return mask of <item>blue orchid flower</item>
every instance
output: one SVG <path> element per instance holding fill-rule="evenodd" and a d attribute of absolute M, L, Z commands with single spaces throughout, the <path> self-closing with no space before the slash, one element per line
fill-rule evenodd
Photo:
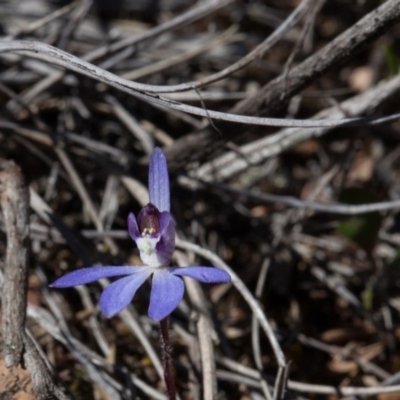
<path fill-rule="evenodd" d="M 103 292 L 99 301 L 99 306 L 105 316 L 112 317 L 121 311 L 129 305 L 138 289 L 147 279 L 151 277 L 151 286 L 150 303 L 148 313 L 151 319 L 159 321 L 167 317 L 179 304 L 183 297 L 184 291 L 183 276 L 189 277 L 203 283 L 223 283 L 230 282 L 230 276 L 225 271 L 212 267 L 195 266 L 183 267 L 173 267 L 169 266 L 175 247 L 175 226 L 170 211 L 170 198 L 169 179 L 165 155 L 161 149 L 156 148 L 151 155 L 149 174 L 149 193 L 150 201 L 139 213 L 137 218 L 131 213 L 128 217 L 128 230 L 131 237 L 136 243 L 144 266 L 120 266 L 90 267 L 74 271 L 56 280 L 50 287 L 57 288 L 66 288 L 91 283 L 103 278 L 122 277 L 108 286 Z"/>

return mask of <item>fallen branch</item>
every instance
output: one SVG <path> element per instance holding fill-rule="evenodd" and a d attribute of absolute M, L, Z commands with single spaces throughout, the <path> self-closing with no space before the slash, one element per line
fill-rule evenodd
<path fill-rule="evenodd" d="M 12 161 L 0 160 L 0 202 L 4 220 L 7 237 L 7 247 L 4 265 L 4 282 L 1 293 L 2 313 L 2 332 L 4 344 L 4 357 L 6 366 L 10 367 L 21 363 L 23 349 L 23 336 L 26 313 L 26 297 L 28 269 L 29 229 L 28 212 L 29 198 L 28 191 L 19 167 Z"/>
<path fill-rule="evenodd" d="M 29 193 L 20 169 L 14 162 L 0 159 L 0 200 L 7 237 L 7 248 L 3 274 L 0 270 L 1 279 L 2 333 L 4 345 L 3 351 L 6 367 L 18 366 L 23 360 L 31 375 L 33 390 L 38 400 L 46 400 L 55 399 L 64 400 L 69 399 L 60 388 L 54 384 L 52 376 L 29 331 L 25 327 L 27 303 L 26 295 L 28 271 L 28 261 L 30 245 L 29 240 Z"/>

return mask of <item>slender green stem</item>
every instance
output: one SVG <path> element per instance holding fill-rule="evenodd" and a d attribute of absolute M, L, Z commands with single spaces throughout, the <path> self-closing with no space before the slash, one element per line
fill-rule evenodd
<path fill-rule="evenodd" d="M 169 333 L 169 328 L 168 317 L 160 321 L 161 344 L 163 355 L 164 377 L 168 394 L 169 400 L 176 400 L 176 392 L 174 376 L 173 377 L 172 359 L 171 355 L 172 349 L 170 344 Z"/>

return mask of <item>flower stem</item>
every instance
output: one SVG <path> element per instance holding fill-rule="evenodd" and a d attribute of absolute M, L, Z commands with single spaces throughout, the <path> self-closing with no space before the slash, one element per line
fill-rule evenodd
<path fill-rule="evenodd" d="M 168 394 L 169 400 L 176 400 L 176 393 L 175 382 L 173 374 L 172 361 L 171 353 L 172 351 L 170 343 L 169 334 L 169 328 L 168 317 L 167 317 L 160 321 L 161 343 L 163 355 L 164 377 Z"/>

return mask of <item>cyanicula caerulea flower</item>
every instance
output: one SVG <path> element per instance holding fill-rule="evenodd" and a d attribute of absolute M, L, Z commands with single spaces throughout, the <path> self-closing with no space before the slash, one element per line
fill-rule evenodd
<path fill-rule="evenodd" d="M 165 155 L 161 149 L 156 148 L 151 156 L 149 174 L 149 193 L 150 201 L 139 213 L 136 219 L 132 212 L 128 217 L 128 228 L 131 238 L 136 242 L 144 266 L 114 266 L 86 268 L 74 271 L 56 280 L 51 286 L 55 288 L 66 288 L 86 284 L 105 278 L 125 276 L 110 284 L 103 292 L 99 302 L 102 312 L 108 317 L 114 316 L 129 305 L 138 289 L 151 276 L 151 285 L 150 304 L 148 312 L 151 319 L 158 321 L 168 316 L 179 304 L 183 297 L 184 287 L 182 276 L 190 277 L 204 283 L 222 283 L 230 281 L 230 276 L 225 271 L 212 267 L 193 266 L 187 267 L 173 267 L 169 266 L 175 246 L 175 226 L 170 212 L 170 200 L 169 179 Z"/>

